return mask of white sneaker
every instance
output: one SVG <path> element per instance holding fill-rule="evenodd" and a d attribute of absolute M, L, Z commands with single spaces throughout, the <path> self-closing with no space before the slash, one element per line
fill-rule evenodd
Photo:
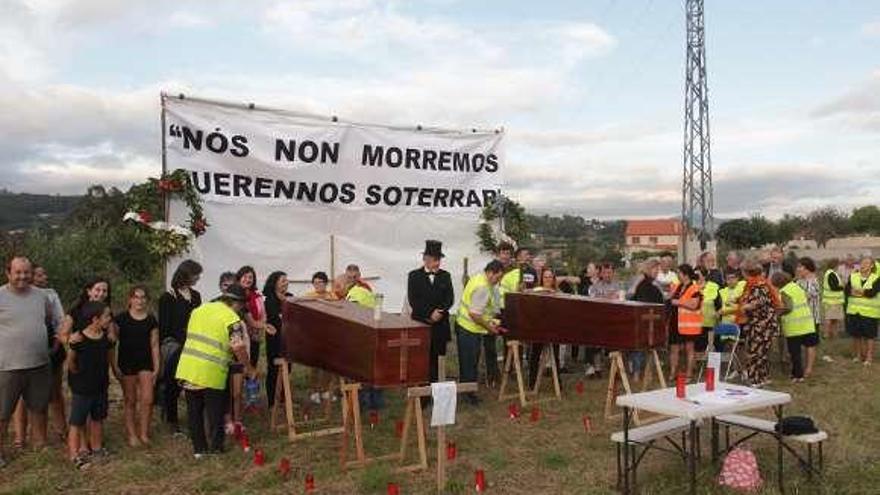
<path fill-rule="evenodd" d="M 588 364 L 585 369 L 585 376 L 589 377 L 595 375 L 597 372 L 595 368 L 592 364 Z"/>
<path fill-rule="evenodd" d="M 315 404 L 320 404 L 321 402 L 321 397 L 320 393 L 315 392 L 310 395 L 310 400 Z"/>
<path fill-rule="evenodd" d="M 200 460 L 204 458 L 205 454 L 201 453 L 194 453 L 193 456 L 196 461 Z"/>
<path fill-rule="evenodd" d="M 821 359 L 825 362 L 831 363 L 835 361 L 834 360 L 831 356 L 827 355 L 823 355 Z"/>

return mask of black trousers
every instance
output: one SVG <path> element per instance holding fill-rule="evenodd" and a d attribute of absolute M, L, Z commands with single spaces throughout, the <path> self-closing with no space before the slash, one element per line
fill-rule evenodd
<path fill-rule="evenodd" d="M 500 371 L 498 366 L 497 353 L 497 343 L 498 335 L 487 334 L 482 337 L 482 342 L 485 359 L 486 374 L 487 378 L 490 383 L 498 383 L 500 376 Z"/>
<path fill-rule="evenodd" d="M 546 344 L 540 343 L 531 344 L 528 358 L 529 368 L 528 385 L 530 389 L 533 388 L 539 372 L 539 362 L 541 354 Z M 555 344 L 553 346 L 556 365 L 559 369 L 559 345 Z"/>
<path fill-rule="evenodd" d="M 459 381 L 463 383 L 472 382 L 476 383 L 478 380 L 478 370 L 480 351 L 480 347 L 482 340 L 482 335 L 480 334 L 469 332 L 456 323 L 456 331 L 459 365 Z"/>
<path fill-rule="evenodd" d="M 223 416 L 225 408 L 225 394 L 223 390 L 207 389 L 199 390 L 186 390 L 187 412 L 190 435 L 193 446 L 194 453 L 201 454 L 208 452 L 223 452 L 225 433 L 223 429 Z M 207 442 L 210 441 L 210 449 Z"/>
<path fill-rule="evenodd" d="M 791 361 L 792 368 L 791 375 L 792 378 L 804 378 L 803 358 L 802 347 L 815 347 L 818 343 L 818 333 L 802 335 L 791 337 L 786 337 L 786 342 Z"/>
<path fill-rule="evenodd" d="M 267 335 L 266 339 L 267 371 L 266 375 L 265 388 L 267 396 L 267 402 L 269 410 L 273 407 L 275 399 L 277 379 L 280 370 L 280 366 L 274 364 L 275 359 L 281 357 L 281 347 L 280 334 L 273 335 L 275 336 Z"/>
<path fill-rule="evenodd" d="M 431 382 L 437 382 L 439 378 L 438 367 L 438 356 L 446 356 L 447 346 L 447 342 L 444 336 L 435 338 L 433 334 L 430 343 L 429 369 Z"/>
<path fill-rule="evenodd" d="M 164 373 L 164 390 L 162 396 L 162 401 L 163 417 L 166 423 L 176 428 L 179 424 L 178 407 L 178 400 L 181 393 L 180 385 L 175 377 L 176 370 L 180 357 L 179 351 L 176 356 L 170 357 Z"/>

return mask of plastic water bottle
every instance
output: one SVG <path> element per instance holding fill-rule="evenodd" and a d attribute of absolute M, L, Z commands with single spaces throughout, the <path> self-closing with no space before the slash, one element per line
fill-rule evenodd
<path fill-rule="evenodd" d="M 245 383 L 245 403 L 246 407 L 256 407 L 259 402 L 259 398 L 260 386 L 259 381 L 255 378 L 246 378 Z"/>
<path fill-rule="evenodd" d="M 384 295 L 380 293 L 376 293 L 374 296 L 375 304 L 373 313 L 373 317 L 374 321 L 380 321 L 381 319 L 383 307 L 384 299 Z"/>

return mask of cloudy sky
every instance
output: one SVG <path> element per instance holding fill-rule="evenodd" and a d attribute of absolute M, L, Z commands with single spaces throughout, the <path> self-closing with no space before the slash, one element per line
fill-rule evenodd
<path fill-rule="evenodd" d="M 534 211 L 600 217 L 673 216 L 680 207 L 684 49 L 684 0 L 465 1 L 437 0 L 170 1 L 166 0 L 3 0 L 0 6 L 0 188 L 29 192 L 82 193 L 92 182 L 125 186 L 159 172 L 159 92 L 163 90 L 333 115 L 355 120 L 411 125 L 416 123 L 459 128 L 504 126 L 508 132 L 508 193 Z M 758 212 L 773 216 L 831 204 L 846 207 L 878 201 L 880 186 L 880 1 L 707 0 L 706 16 L 716 215 L 727 216 Z"/>

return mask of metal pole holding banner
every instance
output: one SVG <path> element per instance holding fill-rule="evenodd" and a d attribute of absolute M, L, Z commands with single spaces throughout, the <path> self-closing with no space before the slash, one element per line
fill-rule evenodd
<path fill-rule="evenodd" d="M 161 175 L 164 176 L 167 172 L 166 122 L 166 113 L 165 102 L 166 94 L 160 91 L 160 122 L 161 128 L 160 132 L 161 138 Z M 170 198 L 166 195 L 164 199 L 164 219 L 166 223 L 170 221 Z M 162 282 L 164 288 L 167 284 L 168 264 L 167 257 L 163 262 L 162 267 Z"/>

